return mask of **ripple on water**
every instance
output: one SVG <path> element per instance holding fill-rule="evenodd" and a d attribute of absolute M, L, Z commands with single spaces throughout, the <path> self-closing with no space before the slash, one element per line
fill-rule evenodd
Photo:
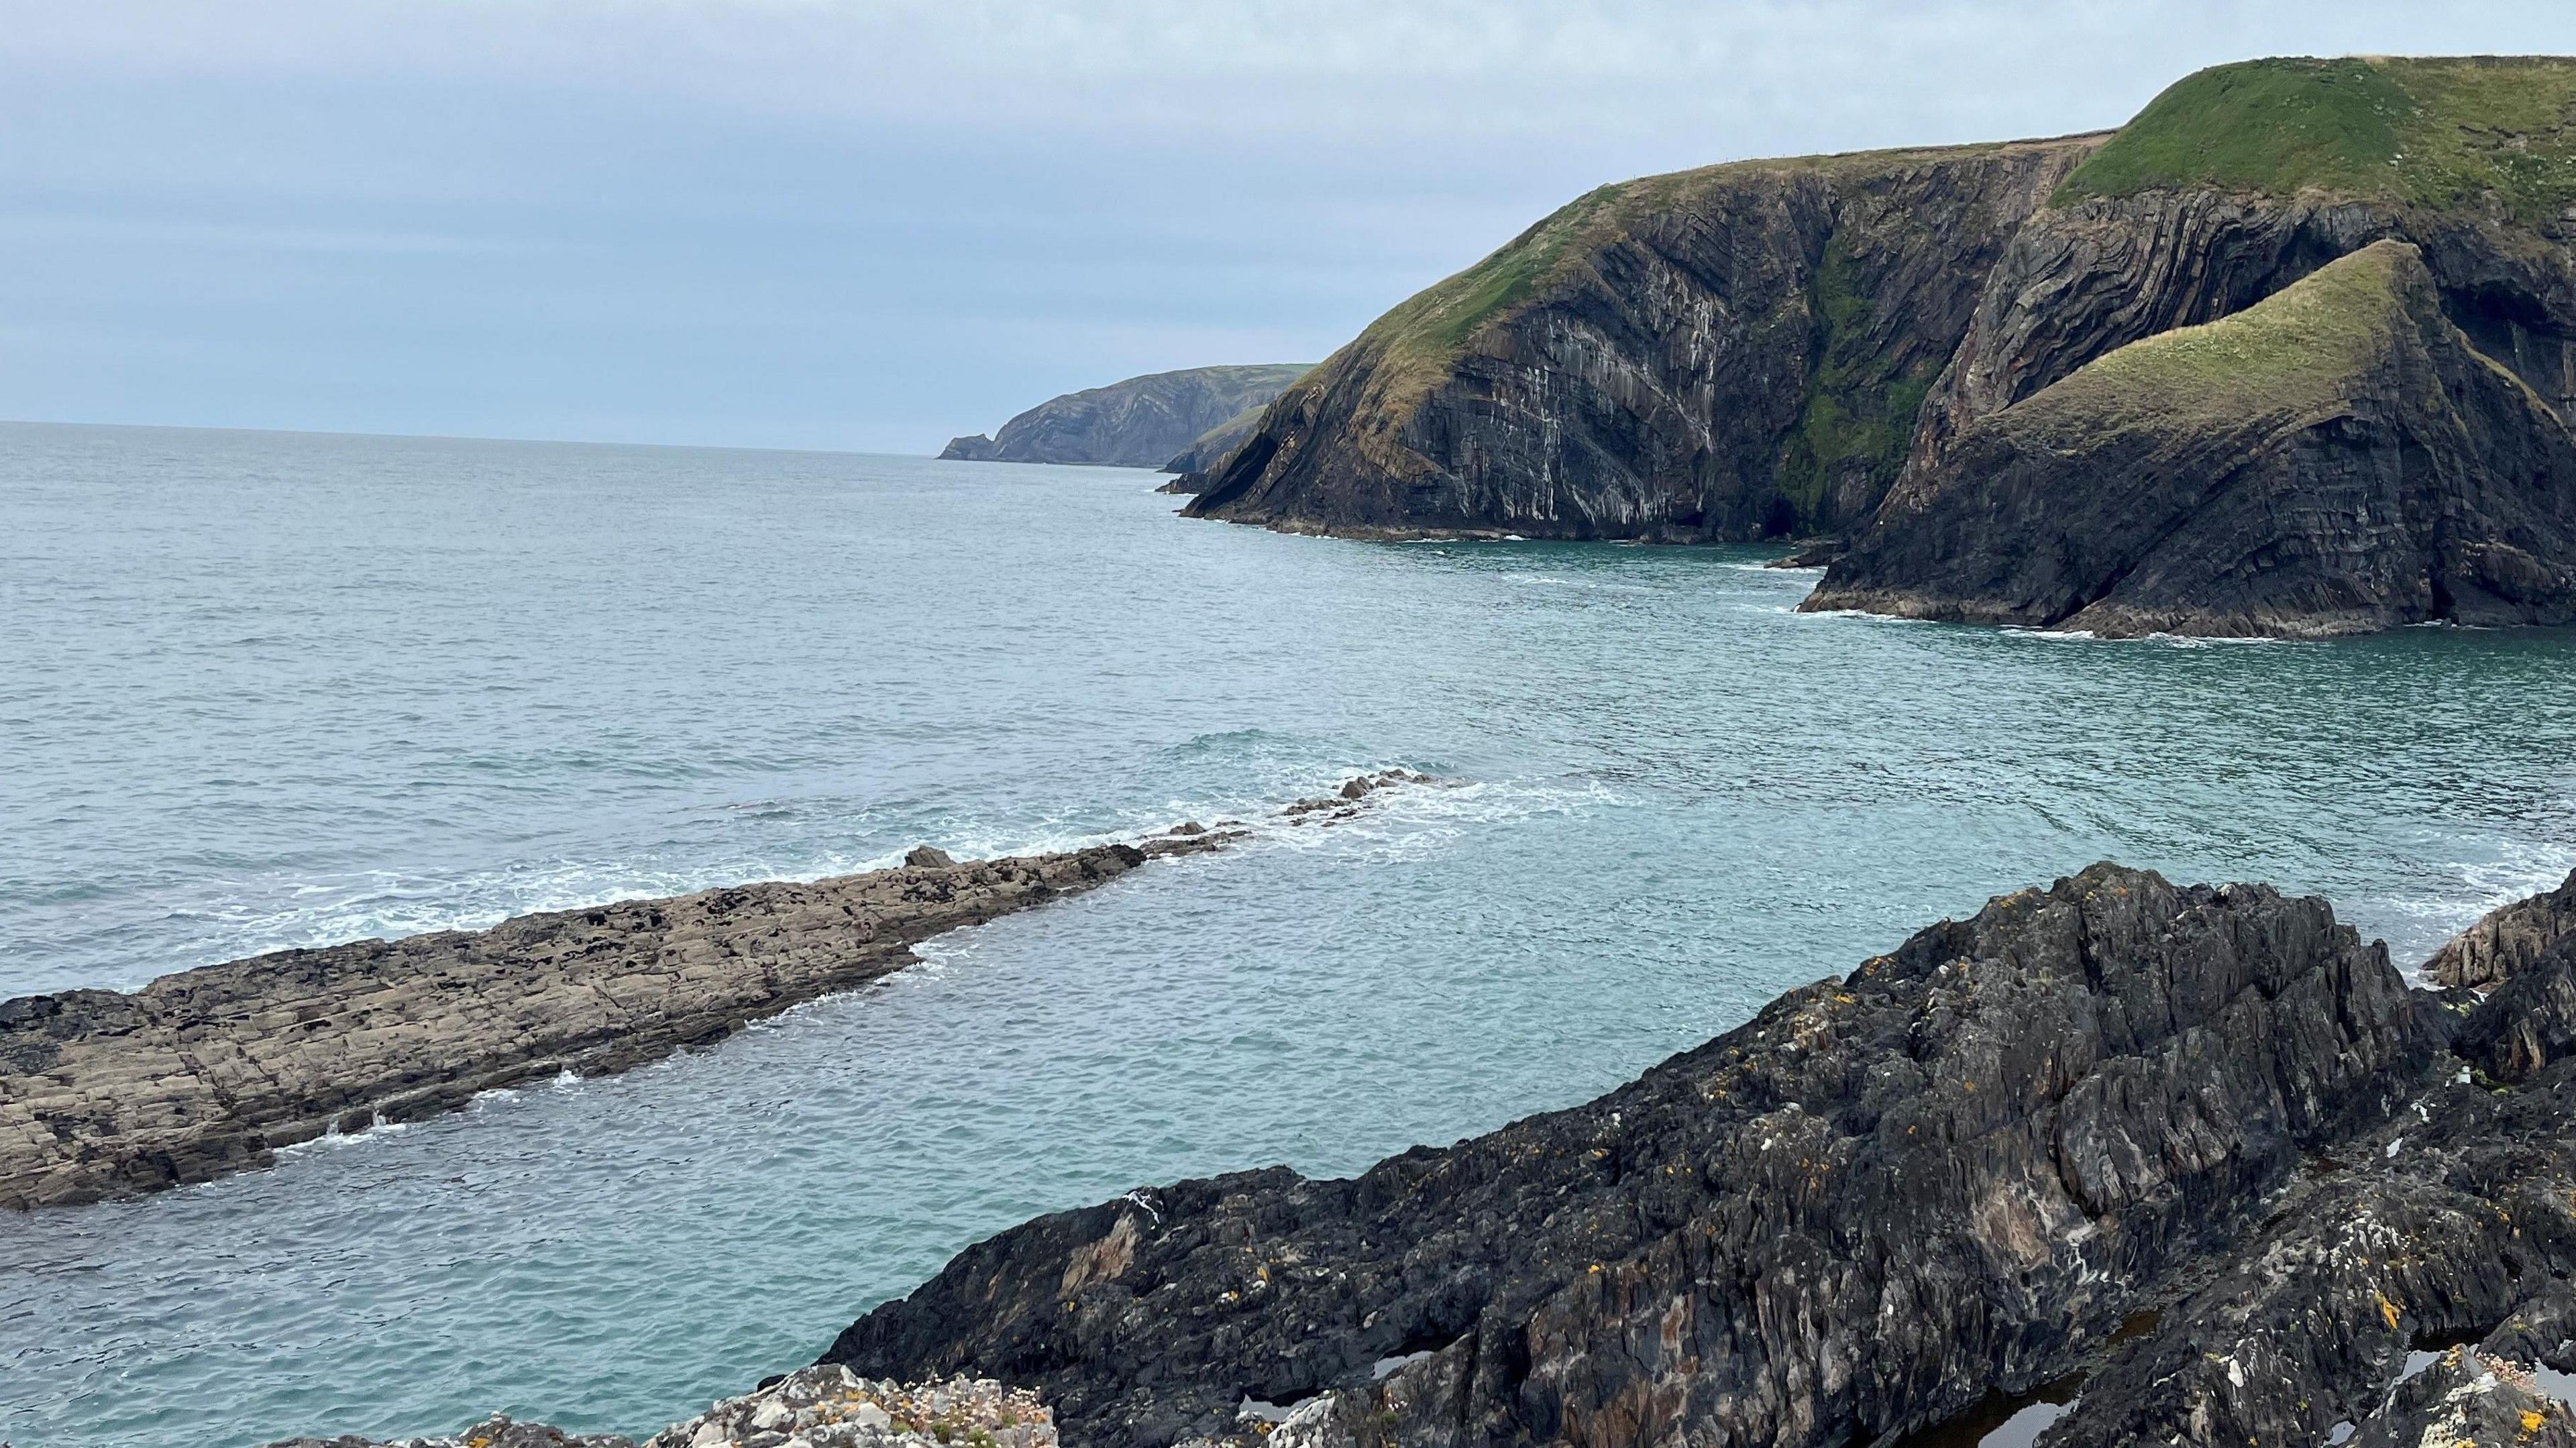
<path fill-rule="evenodd" d="M 0 534 L 14 551 L 0 649 L 0 809 L 41 828 L 0 832 L 0 992 L 123 982 L 273 946 L 486 922 L 532 908 L 883 864 L 923 840 L 969 855 L 1075 843 L 1271 808 L 1363 769 L 1402 764 L 1468 783 L 1400 794 L 1337 830 L 1270 828 L 1232 853 L 1167 862 L 1087 896 L 933 943 L 925 966 L 631 1076 L 494 1093 L 459 1115 L 300 1150 L 276 1170 L 146 1200 L 0 1222 L 0 1440 L 142 1447 L 452 1428 L 499 1407 L 597 1429 L 645 1431 L 818 1351 L 840 1326 L 1000 1226 L 1173 1178 L 1282 1161 L 1328 1174 L 1590 1096 L 1932 920 L 2109 855 L 2191 878 L 2257 878 L 2320 894 L 2410 962 L 2480 909 L 2576 866 L 2570 635 L 2419 630 L 2327 645 L 2042 647 L 2009 632 L 1792 613 L 1812 577 L 1759 568 L 1760 552 L 1510 543 L 1390 548 L 1175 521 L 1145 475 L 817 455 L 7 427 L 0 461 Z"/>

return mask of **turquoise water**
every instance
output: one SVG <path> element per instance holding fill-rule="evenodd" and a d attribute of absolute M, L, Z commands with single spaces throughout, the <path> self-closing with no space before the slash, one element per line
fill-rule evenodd
<path fill-rule="evenodd" d="M 1227 855 L 1162 863 L 1094 894 L 939 941 L 927 966 L 634 1076 L 490 1097 L 459 1116 L 295 1152 L 280 1169 L 129 1203 L 0 1219 L 0 1439 L 37 1445 L 240 1445 L 298 1432 L 443 1432 L 496 1408 L 640 1434 L 816 1353 L 844 1323 L 999 1226 L 1159 1180 L 1279 1161 L 1327 1174 L 1587 1097 L 1931 920 L 2108 856 L 2194 878 L 2258 878 L 2321 894 L 2410 962 L 2478 911 L 2576 866 L 2576 635 L 2418 629 L 2341 644 L 2107 643 L 1790 612 L 1811 581 L 1748 550 L 1342 543 L 1174 519 L 1151 474 L 852 456 L 7 426 L 0 453 L 0 994 L 114 984 L 279 946 L 488 922 L 528 908 L 882 864 L 923 839 L 963 854 L 1043 847 L 1274 806 L 1362 769 L 1406 765 L 1466 783 L 1407 794 L 1340 831 L 1274 831 Z"/>

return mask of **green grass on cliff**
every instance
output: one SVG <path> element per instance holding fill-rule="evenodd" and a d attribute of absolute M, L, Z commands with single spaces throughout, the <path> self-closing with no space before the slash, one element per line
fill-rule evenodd
<path fill-rule="evenodd" d="M 1687 208 L 1698 196 L 1729 180 L 1762 171 L 1849 172 L 1911 161 L 1994 151 L 1998 143 L 1942 148 L 1894 150 L 1734 162 L 1604 185 L 1559 209 L 1475 265 L 1411 297 L 1373 323 L 1354 344 L 1373 349 L 1378 364 L 1373 391 L 1390 402 L 1408 402 L 1432 386 L 1480 328 L 1501 319 L 1588 264 L 1595 254 L 1650 217 Z"/>
<path fill-rule="evenodd" d="M 2124 419 L 2223 419 L 2326 405 L 2343 395 L 2347 381 L 2382 353 L 2404 320 L 2403 272 L 2422 266 L 2412 246 L 2381 242 L 2345 256 L 2253 306 L 2209 324 L 2180 328 L 2138 340 L 2105 355 L 2003 414 L 2072 428 L 2085 435 Z"/>
<path fill-rule="evenodd" d="M 1817 360 L 1802 396 L 1799 420 L 1783 446 L 1775 474 L 1777 487 L 1798 507 L 1802 518 L 1815 518 L 1832 477 L 1847 463 L 1867 463 L 1890 478 L 1908 450 L 1916 417 L 1929 388 L 1929 366 L 1913 373 L 1894 366 L 1868 346 L 1872 304 L 1858 284 L 1855 265 L 1840 236 L 1830 238 L 1810 281 L 1810 304 L 1818 332 Z"/>
<path fill-rule="evenodd" d="M 2556 57 L 2268 59 L 2214 67 L 2185 78 L 2158 96 L 2063 185 L 2055 200 L 2128 195 L 2151 189 L 2201 186 L 2283 196 L 2314 188 L 2332 195 L 2437 207 L 2479 204 L 2490 194 L 2525 224 L 2556 216 L 2576 202 L 2576 59 Z"/>

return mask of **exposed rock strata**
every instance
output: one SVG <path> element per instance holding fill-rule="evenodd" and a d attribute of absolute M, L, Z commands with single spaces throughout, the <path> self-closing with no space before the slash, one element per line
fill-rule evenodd
<path fill-rule="evenodd" d="M 769 1383 L 750 1394 L 717 1402 L 708 1412 L 667 1427 L 648 1441 L 644 1448 L 952 1448 L 1056 1448 L 1057 1437 L 1049 1409 L 1033 1394 L 995 1382 L 964 1379 L 906 1385 L 888 1381 L 870 1381 L 836 1367 L 804 1369 Z M 545 1425 L 521 1424 L 497 1415 L 454 1436 L 389 1440 L 296 1438 L 273 1443 L 267 1448 L 636 1448 L 631 1439 L 617 1435 L 576 1436 Z"/>
<path fill-rule="evenodd" d="M 1512 1443 L 1877 1444 L 2090 1373 L 2041 1445 L 2318 1443 L 2359 1431 L 2371 1442 L 2566 1442 L 2571 1420 L 2526 1370 L 2576 1365 L 2576 1129 L 2565 1116 L 2576 1066 L 2576 942 L 2556 945 L 2490 995 L 2409 991 L 2379 945 L 2364 945 L 2320 903 L 2249 886 L 2177 889 L 2151 874 L 2103 866 L 1926 931 L 1848 975 L 1789 993 L 1752 1021 L 1594 1102 L 1440 1150 L 1417 1148 L 1349 1181 L 1308 1181 L 1282 1168 L 1182 1184 L 1031 1222 L 968 1249 L 922 1289 L 855 1322 L 824 1356 L 870 1374 L 990 1373 L 1037 1386 L 1078 1448 L 1199 1441 L 1323 1448 Z M 2402 1381 L 2411 1347 L 2479 1343 Z"/>
<path fill-rule="evenodd" d="M 1847 527 L 1865 518 L 1898 472 L 1919 402 L 1966 332 L 1983 278 L 2019 226 L 2101 141 L 2078 139 L 1734 164 L 1603 188 L 1560 211 L 1475 268 L 1404 304 L 1286 393 L 1218 472 L 1204 476 L 1191 515 L 1363 537 L 1506 533 L 1559 538 L 1739 539 Z"/>
<path fill-rule="evenodd" d="M 2368 631 L 2433 619 L 2494 626 L 2576 620 L 2576 437 L 2523 379 L 2478 351 L 2444 313 L 2437 284 L 2416 246 L 2384 240 L 2347 255 L 2252 307 L 2211 324 L 2160 332 L 2109 353 L 2022 400 L 1968 423 L 1930 472 L 1901 486 L 1802 607 L 2083 630 L 2111 637 L 2152 633 L 2315 636 Z"/>
<path fill-rule="evenodd" d="M 941 455 L 942 459 L 1084 464 L 1160 468 L 1212 431 L 1257 411 L 1308 369 L 1307 364 L 1263 364 L 1198 368 L 1142 376 L 1054 398 L 1009 420 L 993 438 L 977 435 L 953 439 Z"/>
<path fill-rule="evenodd" d="M 324 1134 L 431 1116 L 466 1104 L 476 1093 L 566 1071 L 585 1076 L 621 1071 L 724 1038 L 750 1022 L 881 977 L 913 962 L 912 946 L 930 937 L 1097 887 L 1158 856 L 1213 850 L 1244 835 L 1239 821 L 1210 828 L 1192 822 L 1138 844 L 961 863 L 926 845 L 901 867 L 805 883 L 771 882 L 519 917 L 492 928 L 276 953 L 163 977 L 134 994 L 82 989 L 0 1002 L 0 1207 L 33 1208 L 132 1195 L 273 1164 L 277 1150 Z M 1339 795 L 1289 806 L 1286 824 L 1345 819 L 1368 794 L 1425 777 L 1396 771 L 1353 778 Z"/>
<path fill-rule="evenodd" d="M 1959 542 L 1959 523 L 1930 504 L 2029 455 L 1996 452 L 1990 420 L 2140 339 L 2228 318 L 2375 242 L 2414 245 L 2454 335 L 2442 345 L 2520 378 L 2533 405 L 2483 394 L 2451 400 L 2486 443 L 2408 481 L 2419 527 L 2338 530 L 2354 491 L 2415 461 L 2381 418 L 2358 416 L 2342 437 L 2313 436 L 2316 468 L 2267 466 L 2232 449 L 2284 440 L 2272 429 L 2232 426 L 2166 439 L 2175 458 L 2289 489 L 2267 513 L 2206 520 L 2188 540 L 2219 596 L 2200 597 L 2186 578 L 2150 609 L 2213 633 L 2247 612 L 2240 579 L 2284 555 L 2307 574 L 2277 589 L 2283 614 L 2243 631 L 2318 634 L 2425 618 L 2524 623 L 2558 618 L 2576 555 L 2551 529 L 2449 543 L 2423 568 L 2424 516 L 2484 508 L 2475 493 L 2550 491 L 2576 408 L 2576 60 L 2484 58 L 2249 62 L 2187 77 L 2111 138 L 1735 165 L 1608 186 L 1566 207 L 1481 263 L 1402 304 L 1280 399 L 1243 446 L 1175 490 L 1200 492 L 1191 515 L 1357 537 L 1445 535 L 1710 540 L 1878 531 L 1897 560 Z M 1957 580 L 1891 570 L 1834 581 L 1842 604 L 1942 617 L 2023 616 L 2030 600 L 1947 597 Z M 2076 525 L 1995 507 L 1978 517 L 1980 553 L 2097 547 Z"/>

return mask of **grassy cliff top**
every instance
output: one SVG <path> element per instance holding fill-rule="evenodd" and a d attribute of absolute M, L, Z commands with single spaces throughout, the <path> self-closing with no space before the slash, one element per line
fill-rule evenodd
<path fill-rule="evenodd" d="M 1585 265 L 1588 258 L 1652 216 L 1682 209 L 1728 183 L 1756 176 L 1804 172 L 1835 178 L 1994 153 L 2016 146 L 2070 143 L 2042 141 L 1988 143 L 1737 161 L 1603 185 L 1573 200 L 1474 265 L 1414 295 L 1372 323 L 1353 345 L 1374 350 L 1378 369 L 1375 389 L 1382 397 L 1403 394 L 1408 382 L 1428 383 L 1480 327 L 1542 292 L 1547 284 Z"/>
<path fill-rule="evenodd" d="M 2576 57 L 2380 58 L 2258 60 L 2204 69 L 2166 89 L 2069 178 L 2057 199 L 2128 195 L 2149 189 L 2206 186 L 2283 196 L 2314 188 L 2336 195 L 2438 207 L 2473 202 L 2490 193 L 2526 223 L 2554 216 L 2576 201 Z"/>
<path fill-rule="evenodd" d="M 2210 323 L 2159 333 L 2114 350 L 1997 416 L 1999 423 L 2088 436 L 2135 423 L 2187 422 L 2207 426 L 2329 406 L 2348 395 L 2349 381 L 2386 353 L 2397 330 L 2407 325 L 2405 292 L 2411 276 L 2429 277 L 2414 246 L 2384 240 L 2339 259 L 2247 309 Z"/>

